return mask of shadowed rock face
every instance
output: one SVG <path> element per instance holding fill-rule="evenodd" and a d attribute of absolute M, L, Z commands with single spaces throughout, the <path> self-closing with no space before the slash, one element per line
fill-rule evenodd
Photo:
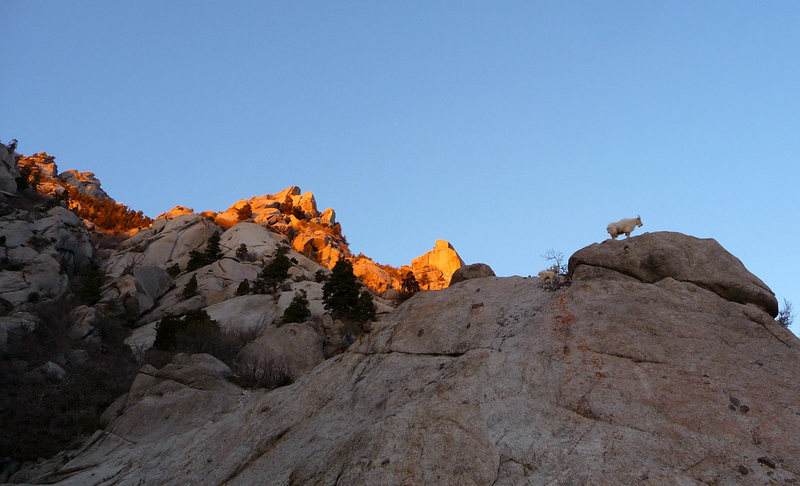
<path fill-rule="evenodd" d="M 681 277 L 694 274 L 680 265 L 670 267 L 670 275 L 642 278 L 604 266 L 581 263 L 577 253 L 571 261 L 572 286 L 557 292 L 543 292 L 538 278 L 494 277 L 467 280 L 442 291 L 418 293 L 380 321 L 344 353 L 321 363 L 290 386 L 269 391 L 241 391 L 224 380 L 225 369 L 209 357 L 186 359 L 159 370 L 143 369 L 110 425 L 67 462 L 20 472 L 14 480 L 63 480 L 63 484 L 142 483 L 163 484 L 685 484 L 786 484 L 800 480 L 800 444 L 796 439 L 800 426 L 800 341 L 773 320 L 757 302 L 739 303 Z M 706 281 L 715 282 L 714 266 L 707 266 Z M 687 258 L 688 265 L 707 257 Z M 715 273 L 727 277 L 727 266 Z M 638 243 L 631 237 L 628 252 Z"/>
<path fill-rule="evenodd" d="M 580 265 L 606 268 L 630 276 L 647 283 L 653 283 L 669 277 L 682 282 L 689 282 L 713 292 L 727 300 L 743 304 L 752 303 L 762 308 L 774 317 L 778 315 L 778 303 L 772 291 L 758 278 L 749 272 L 739 260 L 728 252 L 713 239 L 700 239 L 675 232 L 655 232 L 620 241 L 610 240 L 589 246 L 575 253 L 569 260 L 569 272 L 571 276 Z"/>

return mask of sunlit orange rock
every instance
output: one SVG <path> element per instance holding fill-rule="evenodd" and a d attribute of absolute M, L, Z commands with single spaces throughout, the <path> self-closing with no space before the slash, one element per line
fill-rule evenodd
<path fill-rule="evenodd" d="M 459 268 L 464 265 L 463 261 L 450 243 L 444 240 L 437 240 L 434 249 L 412 260 L 412 267 L 415 277 L 420 284 L 421 289 L 426 290 L 439 290 L 447 287 L 454 272 Z"/>
<path fill-rule="evenodd" d="M 388 272 L 379 266 L 369 258 L 358 258 L 353 260 L 353 273 L 362 283 L 377 293 L 382 295 L 388 290 L 392 288 L 392 279 Z"/>
<path fill-rule="evenodd" d="M 179 216 L 186 214 L 194 214 L 194 210 L 185 206 L 177 205 L 170 210 L 164 213 L 159 214 L 156 219 L 173 219 Z"/>

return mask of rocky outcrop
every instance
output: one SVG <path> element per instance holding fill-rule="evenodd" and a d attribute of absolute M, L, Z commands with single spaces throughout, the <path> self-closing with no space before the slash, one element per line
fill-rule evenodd
<path fill-rule="evenodd" d="M 555 292 L 542 291 L 537 278 L 491 277 L 467 280 L 440 292 L 419 292 L 378 323 L 344 353 L 320 363 L 289 386 L 269 391 L 242 391 L 226 382 L 224 366 L 207 356 L 191 357 L 160 370 L 145 367 L 109 427 L 61 465 L 21 472 L 12 479 L 83 484 L 152 482 L 162 484 L 636 484 L 789 484 L 800 481 L 800 447 L 795 436 L 800 427 L 798 379 L 800 374 L 800 341 L 780 325 L 756 302 L 739 303 L 715 292 L 708 284 L 666 276 L 650 281 L 602 265 L 572 264 L 572 286 Z M 748 271 L 724 266 L 718 273 L 738 281 L 750 279 Z M 680 262 L 670 268 L 673 275 L 692 275 Z M 639 243 L 631 237 L 629 252 Z"/>
<path fill-rule="evenodd" d="M 4 352 L 10 335 L 16 335 L 20 336 L 33 331 L 41 324 L 40 319 L 31 313 L 22 311 L 17 311 L 5 316 L 0 316 L 0 352 Z"/>
<path fill-rule="evenodd" d="M 9 147 L 4 144 L 0 143 L 0 193 L 14 195 L 17 191 L 17 184 L 16 180 L 20 175 L 17 166 L 16 160 L 17 156 L 11 151 Z"/>
<path fill-rule="evenodd" d="M 399 282 L 392 278 L 387 271 L 368 258 L 357 258 L 353 260 L 353 273 L 364 285 L 380 295 L 384 294 L 390 289 L 395 288 L 399 288 Z"/>
<path fill-rule="evenodd" d="M 434 249 L 412 260 L 411 264 L 415 277 L 420 284 L 421 289 L 426 290 L 439 290 L 447 287 L 454 272 L 459 268 L 464 265 L 463 261 L 450 243 L 444 240 L 437 240 Z"/>
<path fill-rule="evenodd" d="M 208 239 L 215 231 L 222 232 L 220 228 L 205 218 L 195 214 L 182 214 L 177 217 L 157 219 L 150 228 L 140 231 L 120 244 L 116 253 L 105 264 L 107 274 L 111 277 L 116 277 L 124 273 L 125 269 L 138 265 L 157 266 L 164 268 L 177 263 L 183 269 L 191 258 L 189 254 L 191 250 L 203 248 Z"/>
<path fill-rule="evenodd" d="M 56 206 L 37 219 L 38 213 L 19 211 L 0 217 L 0 262 L 2 266 L 0 273 L 0 297 L 17 306 L 29 300 L 41 297 L 55 297 L 67 290 L 68 280 L 65 272 L 86 269 L 91 263 L 94 251 L 88 231 L 78 218 L 70 211 L 60 206 Z"/>
<path fill-rule="evenodd" d="M 190 214 L 195 214 L 193 209 L 181 205 L 177 205 L 166 212 L 159 214 L 156 219 L 158 220 L 163 219 L 168 220 L 176 218 L 183 215 Z"/>
<path fill-rule="evenodd" d="M 463 281 L 476 278 L 493 277 L 496 275 L 489 265 L 481 263 L 477 263 L 475 264 L 465 265 L 456 270 L 451 277 L 449 285 L 453 285 Z"/>
<path fill-rule="evenodd" d="M 113 200 L 101 187 L 101 182 L 96 177 L 93 172 L 80 172 L 76 170 L 66 170 L 57 176 L 67 184 L 75 188 L 80 192 L 99 200 L 108 200 L 113 202 Z"/>
<path fill-rule="evenodd" d="M 642 235 L 621 241 L 609 240 L 589 246 L 575 253 L 569 260 L 569 270 L 570 276 L 582 265 L 609 269 L 635 278 L 646 283 L 655 283 L 669 277 L 678 281 L 690 283 L 711 291 L 728 300 L 743 304 L 752 303 L 760 307 L 774 317 L 778 314 L 778 303 L 772 291 L 759 279 L 746 270 L 742 262 L 729 253 L 713 239 L 700 239 L 674 232 L 655 232 Z"/>
<path fill-rule="evenodd" d="M 18 163 L 31 169 L 38 173 L 38 183 L 36 189 L 43 194 L 51 194 L 63 192 L 65 185 L 71 186 L 81 193 L 101 201 L 115 202 L 101 187 L 101 183 L 92 172 L 80 172 L 76 170 L 68 170 L 59 174 L 57 165 L 55 161 L 55 157 L 44 152 L 41 152 L 33 155 L 21 157 Z"/>

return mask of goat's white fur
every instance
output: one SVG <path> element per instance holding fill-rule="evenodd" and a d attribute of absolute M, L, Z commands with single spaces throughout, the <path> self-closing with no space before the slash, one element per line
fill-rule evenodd
<path fill-rule="evenodd" d="M 549 270 L 543 270 L 538 273 L 538 275 L 541 280 L 543 284 L 556 279 L 557 275 L 555 271 Z"/>
<path fill-rule="evenodd" d="M 619 221 L 610 223 L 607 227 L 607 230 L 611 237 L 611 238 L 616 239 L 619 235 L 624 233 L 626 237 L 630 237 L 630 233 L 638 226 L 643 226 L 640 215 L 635 218 L 626 218 Z"/>

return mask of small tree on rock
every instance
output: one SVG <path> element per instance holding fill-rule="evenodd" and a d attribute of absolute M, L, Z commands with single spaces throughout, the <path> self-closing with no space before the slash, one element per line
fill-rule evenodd
<path fill-rule="evenodd" d="M 296 292 L 292 301 L 285 311 L 282 317 L 282 322 L 287 323 L 294 322 L 298 323 L 305 322 L 311 313 L 308 307 L 309 303 L 305 289 L 298 292 Z"/>
<path fill-rule="evenodd" d="M 285 215 L 287 215 L 292 214 L 293 208 L 293 202 L 291 196 L 292 195 L 287 194 L 283 203 L 280 205 L 279 210 Z"/>
<path fill-rule="evenodd" d="M 215 231 L 208 239 L 205 251 L 201 253 L 197 250 L 191 250 L 189 254 L 190 255 L 190 259 L 187 265 L 186 271 L 192 271 L 215 262 L 222 257 L 222 252 L 220 246 L 220 235 L 218 231 Z"/>
<path fill-rule="evenodd" d="M 252 208 L 249 202 L 237 210 L 237 217 L 239 222 L 244 221 L 252 217 Z"/>
<path fill-rule="evenodd" d="M 254 292 L 259 293 L 274 293 L 282 282 L 288 278 L 288 271 L 291 267 L 293 261 L 288 258 L 289 247 L 285 246 L 279 246 L 273 259 L 260 273 L 258 278 L 253 287 Z"/>
<path fill-rule="evenodd" d="M 330 310 L 333 316 L 358 322 L 363 322 L 375 316 L 375 309 L 371 294 L 367 291 L 361 292 L 361 284 L 354 275 L 352 262 L 342 259 L 336 263 L 328 279 L 323 286 L 323 300 L 326 309 Z"/>
<path fill-rule="evenodd" d="M 404 277 L 401 283 L 401 299 L 406 300 L 412 296 L 415 293 L 420 291 L 420 285 L 415 276 L 413 272 L 408 272 Z"/>
<path fill-rule="evenodd" d="M 788 328 L 793 322 L 794 316 L 791 302 L 784 298 L 783 305 L 783 309 L 779 311 L 779 313 L 776 319 L 781 325 Z"/>
<path fill-rule="evenodd" d="M 198 287 L 198 283 L 196 277 L 196 275 L 192 275 L 192 276 L 184 288 L 182 294 L 185 299 L 187 299 L 197 294 Z"/>
<path fill-rule="evenodd" d="M 376 307 L 373 300 L 372 295 L 368 290 L 364 290 L 360 293 L 355 316 L 358 322 L 363 322 L 375 319 L 376 315 Z"/>
<path fill-rule="evenodd" d="M 250 292 L 250 286 L 249 281 L 246 279 L 241 282 L 237 288 L 236 293 L 237 296 L 248 295 Z"/>
<path fill-rule="evenodd" d="M 245 243 L 241 243 L 239 247 L 237 249 L 235 253 L 235 257 L 240 261 L 244 261 L 249 259 L 249 255 L 247 247 Z"/>
<path fill-rule="evenodd" d="M 222 257 L 222 252 L 220 248 L 220 235 L 219 231 L 215 231 L 209 238 L 206 249 L 204 253 L 208 264 L 212 263 L 218 260 Z"/>

